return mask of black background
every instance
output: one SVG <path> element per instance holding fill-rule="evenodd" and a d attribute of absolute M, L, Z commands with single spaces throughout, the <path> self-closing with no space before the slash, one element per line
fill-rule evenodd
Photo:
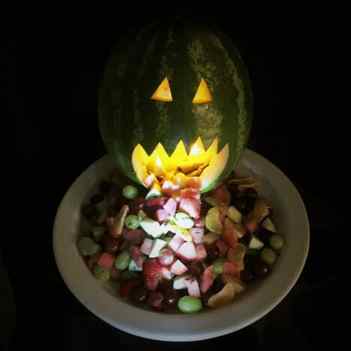
<path fill-rule="evenodd" d="M 17 309 L 17 325 L 10 344 L 12 349 L 24 345 L 53 345 L 63 349 L 93 349 L 110 345 L 130 349 L 134 344 L 143 349 L 180 348 L 209 349 L 216 345 L 223 348 L 227 344 L 254 348 L 280 345 L 288 340 L 291 346 L 314 348 L 320 341 L 331 344 L 339 334 L 339 329 L 334 323 L 341 308 L 339 278 L 340 255 L 335 243 L 345 234 L 344 191 L 348 182 L 342 168 L 345 163 L 347 129 L 342 126 L 345 112 L 338 112 L 336 107 L 341 98 L 341 85 L 332 83 L 343 51 L 341 45 L 342 19 L 330 9 L 289 8 L 260 11 L 211 8 L 207 11 L 196 9 L 171 10 L 169 4 L 162 9 L 126 7 L 98 11 L 88 17 L 84 7 L 74 14 L 67 9 L 34 10 L 18 19 L 9 31 L 4 50 L 7 106 L 10 118 L 15 120 L 16 142 L 16 190 L 15 231 L 2 237 L 3 260 L 11 282 Z M 311 250 L 304 272 L 296 287 L 279 307 L 259 322 L 237 333 L 210 341 L 191 344 L 169 344 L 145 341 L 115 330 L 93 316 L 75 300 L 62 281 L 56 268 L 52 251 L 52 226 L 57 207 L 63 195 L 72 182 L 83 170 L 105 152 L 97 127 L 97 87 L 112 45 L 129 28 L 138 28 L 152 20 L 176 13 L 214 22 L 235 41 L 249 70 L 255 101 L 255 112 L 250 146 L 281 168 L 295 184 L 305 200 L 311 223 Z"/>

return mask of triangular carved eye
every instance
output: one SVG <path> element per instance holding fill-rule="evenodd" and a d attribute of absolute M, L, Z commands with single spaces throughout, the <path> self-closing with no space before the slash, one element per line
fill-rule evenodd
<path fill-rule="evenodd" d="M 208 103 L 212 101 L 212 96 L 208 87 L 204 79 L 201 79 L 199 86 L 194 97 L 192 101 L 193 104 L 199 104 Z"/>
<path fill-rule="evenodd" d="M 173 100 L 168 79 L 167 80 L 167 76 L 160 84 L 156 90 L 151 97 L 152 100 L 167 102 L 169 102 L 173 101 Z"/>

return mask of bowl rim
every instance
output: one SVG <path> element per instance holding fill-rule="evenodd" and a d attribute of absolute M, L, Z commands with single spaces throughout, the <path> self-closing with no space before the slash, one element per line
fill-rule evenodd
<path fill-rule="evenodd" d="M 305 239 L 301 246 L 302 252 L 299 251 L 299 262 L 291 272 L 291 279 L 276 283 L 281 286 L 268 300 L 260 304 L 258 310 L 242 320 L 232 324 L 218 326 L 202 323 L 205 313 L 209 316 L 215 313 L 226 318 L 229 310 L 240 314 L 239 310 L 232 306 L 227 309 L 220 309 L 192 315 L 176 314 L 172 315 L 143 310 L 139 308 L 118 300 L 115 296 L 110 295 L 107 291 L 100 286 L 88 270 L 83 260 L 78 256 L 85 269 L 81 270 L 75 256 L 76 265 L 71 265 L 67 260 L 66 252 L 77 248 L 71 248 L 69 243 L 60 239 L 64 224 L 66 207 L 74 190 L 80 186 L 80 191 L 89 191 L 86 186 L 81 185 L 82 179 L 93 172 L 107 160 L 108 156 L 106 155 L 91 164 L 71 185 L 60 202 L 55 218 L 53 230 L 53 247 L 55 259 L 58 269 L 66 285 L 74 296 L 92 313 L 109 324 L 125 332 L 149 339 L 165 341 L 198 341 L 217 337 L 231 333 L 243 328 L 257 321 L 274 309 L 286 296 L 295 285 L 306 263 L 310 245 L 310 226 L 307 211 L 301 196 L 291 180 L 276 166 L 267 159 L 256 152 L 246 149 L 242 157 L 243 161 L 249 159 L 253 163 L 258 162 L 263 163 L 279 176 L 282 181 L 288 186 L 291 196 L 295 197 L 295 202 L 300 211 L 300 215 Z M 170 330 L 163 324 L 165 316 L 168 324 L 178 326 L 181 331 Z M 136 315 L 141 319 L 144 326 L 138 326 L 133 316 Z M 196 329 L 188 331 L 183 328 L 184 323 Z M 118 307 L 123 313 L 123 318 L 118 318 Z M 96 178 L 92 177 L 88 182 L 92 185 Z M 115 309 L 111 311 L 111 303 L 115 305 Z M 77 284 L 77 278 L 84 278 Z M 149 322 L 152 316 L 154 323 Z M 242 310 L 241 314 L 245 315 Z"/>

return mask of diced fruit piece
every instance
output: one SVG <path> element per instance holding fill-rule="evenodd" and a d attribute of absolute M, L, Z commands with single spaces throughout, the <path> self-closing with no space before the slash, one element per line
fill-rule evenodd
<path fill-rule="evenodd" d="M 251 249 L 260 250 L 262 247 L 263 249 L 264 244 L 263 242 L 253 235 L 252 234 L 251 241 L 250 239 L 249 246 L 247 246 Z"/>
<path fill-rule="evenodd" d="M 179 248 L 184 242 L 183 238 L 180 235 L 176 234 L 169 243 L 168 245 L 175 253 Z"/>
<path fill-rule="evenodd" d="M 164 197 L 157 197 L 155 198 L 149 199 L 145 202 L 145 206 L 148 207 L 163 207 L 166 201 L 166 198 Z"/>
<path fill-rule="evenodd" d="M 244 291 L 245 290 L 245 286 L 242 281 L 241 282 L 239 278 L 232 276 L 234 275 L 224 275 L 224 279 L 223 279 L 225 284 L 229 283 L 233 285 L 235 293 L 236 294 L 238 294 Z"/>
<path fill-rule="evenodd" d="M 175 257 L 173 252 L 172 250 L 168 248 L 165 248 L 161 250 L 158 258 L 159 262 L 162 266 L 168 266 L 172 264 L 174 260 Z"/>
<path fill-rule="evenodd" d="M 263 220 L 262 224 L 262 228 L 263 227 L 268 230 L 275 233 L 276 232 L 276 228 L 274 224 L 270 218 L 268 216 L 267 218 Z"/>
<path fill-rule="evenodd" d="M 158 222 L 162 222 L 166 221 L 169 217 L 169 215 L 166 210 L 165 210 L 161 208 L 156 210 L 155 217 Z"/>
<path fill-rule="evenodd" d="M 263 219 L 269 215 L 271 207 L 262 199 L 257 199 L 254 206 L 253 210 L 249 213 L 245 220 L 245 225 L 248 230 L 252 233 L 256 230 L 259 224 Z"/>
<path fill-rule="evenodd" d="M 216 241 L 216 245 L 219 251 L 219 256 L 223 256 L 222 257 L 226 256 L 228 249 L 228 245 L 222 240 L 220 239 Z"/>
<path fill-rule="evenodd" d="M 161 310 L 162 308 L 162 304 L 164 297 L 162 293 L 158 291 L 154 291 L 150 292 L 148 297 L 147 302 L 151 307 L 157 310 Z"/>
<path fill-rule="evenodd" d="M 193 227 L 194 223 L 193 219 L 190 218 L 189 215 L 183 212 L 177 212 L 175 216 L 175 221 L 176 225 L 182 228 L 189 229 Z"/>
<path fill-rule="evenodd" d="M 86 256 L 93 255 L 98 252 L 100 251 L 100 246 L 89 237 L 81 237 L 78 242 L 77 245 L 78 249 L 82 256 Z"/>
<path fill-rule="evenodd" d="M 142 268 L 136 264 L 136 263 L 133 259 L 131 260 L 130 261 L 128 266 L 128 270 L 130 271 L 139 272 L 137 271 L 142 271 Z"/>
<path fill-rule="evenodd" d="M 145 238 L 140 248 L 141 252 L 146 255 L 149 255 L 151 251 L 153 244 L 153 240 L 148 238 Z"/>
<path fill-rule="evenodd" d="M 128 199 L 132 199 L 136 198 L 138 194 L 138 190 L 135 186 L 129 185 L 128 185 L 124 187 L 122 191 L 123 196 Z"/>
<path fill-rule="evenodd" d="M 189 296 L 198 297 L 202 296 L 201 295 L 199 285 L 197 279 L 193 277 L 186 279 L 185 282 L 188 292 Z"/>
<path fill-rule="evenodd" d="M 140 220 L 140 225 L 145 232 L 155 238 L 156 238 L 162 235 L 163 234 L 163 230 L 158 222 L 153 220 L 149 218 L 146 218 L 141 221 Z"/>
<path fill-rule="evenodd" d="M 205 234 L 203 238 L 203 240 L 204 244 L 209 245 L 211 245 L 219 239 L 220 237 L 219 235 L 215 233 L 210 232 L 206 234 Z"/>
<path fill-rule="evenodd" d="M 196 252 L 197 256 L 196 259 L 199 261 L 203 261 L 207 256 L 207 251 L 204 245 L 203 244 L 199 244 L 194 248 L 196 248 Z"/>
<path fill-rule="evenodd" d="M 237 223 L 241 223 L 242 221 L 242 214 L 233 206 L 231 206 L 228 208 L 227 215 L 233 222 Z"/>
<path fill-rule="evenodd" d="M 202 304 L 201 299 L 197 298 L 198 297 L 187 296 L 183 296 L 178 300 L 178 304 L 177 305 L 179 310 L 184 313 L 194 313 L 199 312 L 202 308 Z"/>
<path fill-rule="evenodd" d="M 125 219 L 129 211 L 129 209 L 128 205 L 123 205 L 119 212 L 115 218 L 112 226 L 110 229 L 110 234 L 111 236 L 116 238 L 120 236 L 122 233 L 124 225 Z"/>
<path fill-rule="evenodd" d="M 204 228 L 191 228 L 190 231 L 190 233 L 192 237 L 194 243 L 197 244 L 201 244 L 203 241 L 204 232 Z"/>
<path fill-rule="evenodd" d="M 200 193 L 198 189 L 187 187 L 189 188 L 182 189 L 180 193 L 180 197 L 183 198 L 187 198 L 191 199 L 200 200 Z"/>
<path fill-rule="evenodd" d="M 173 283 L 173 289 L 177 290 L 186 289 L 187 287 L 185 281 L 191 277 L 189 274 L 184 274 L 186 275 L 181 275 L 174 278 Z"/>
<path fill-rule="evenodd" d="M 233 284 L 229 283 L 227 283 L 222 290 L 215 294 L 211 296 L 207 303 L 209 307 L 215 308 L 218 307 L 225 305 L 231 302 L 234 298 L 235 294 L 235 290 Z"/>
<path fill-rule="evenodd" d="M 152 187 L 146 195 L 145 198 L 147 200 L 154 198 L 160 197 L 161 195 L 162 194 L 160 185 L 158 183 L 154 183 Z"/>
<path fill-rule="evenodd" d="M 107 252 L 103 253 L 102 253 L 97 263 L 99 266 L 107 270 L 110 270 L 113 266 L 115 259 L 115 257 L 109 253 L 105 253 Z"/>
<path fill-rule="evenodd" d="M 277 234 L 273 235 L 272 235 L 269 240 L 269 243 L 272 248 L 278 251 L 281 250 L 284 245 L 284 241 L 283 237 Z"/>
<path fill-rule="evenodd" d="M 215 200 L 217 206 L 221 205 L 225 205 L 227 206 L 230 204 L 231 200 L 231 195 L 227 188 L 225 184 L 222 184 L 219 186 L 211 192 L 210 196 Z"/>
<path fill-rule="evenodd" d="M 163 206 L 163 208 L 170 216 L 174 216 L 176 212 L 177 207 L 177 203 L 173 198 L 169 198 Z"/>
<path fill-rule="evenodd" d="M 202 293 L 206 293 L 213 283 L 215 278 L 215 275 L 213 271 L 213 266 L 210 266 L 206 268 L 202 275 L 201 279 L 200 288 Z"/>
<path fill-rule="evenodd" d="M 181 198 L 179 206 L 179 209 L 187 213 L 192 217 L 196 219 L 200 218 L 200 209 L 201 207 L 200 200 L 199 200 L 192 198 Z"/>
<path fill-rule="evenodd" d="M 170 222 L 167 227 L 169 231 L 179 236 L 185 241 L 192 241 L 192 239 L 191 234 L 190 234 L 188 229 L 182 228 L 174 224 L 170 224 Z"/>
<path fill-rule="evenodd" d="M 136 229 L 132 230 L 133 229 L 127 230 L 126 228 L 123 233 L 123 237 L 127 240 L 133 243 L 138 245 L 138 244 L 142 243 L 143 239 L 144 239 L 145 235 L 144 231 L 140 229 Z"/>
<path fill-rule="evenodd" d="M 240 272 L 238 264 L 235 264 L 237 263 L 227 261 L 227 262 L 224 263 L 223 268 L 223 274 L 238 276 L 238 277 L 240 276 Z"/>
<path fill-rule="evenodd" d="M 174 276 L 174 275 L 168 268 L 163 266 L 162 269 L 161 274 L 163 278 L 167 280 L 171 280 Z"/>
<path fill-rule="evenodd" d="M 131 299 L 134 303 L 141 304 L 147 301 L 148 293 L 148 291 L 142 286 L 138 286 L 140 287 L 137 287 L 131 291 L 130 296 Z"/>
<path fill-rule="evenodd" d="M 163 194 L 168 195 L 166 196 L 171 196 L 176 192 L 179 190 L 180 186 L 177 184 L 175 184 L 168 180 L 165 180 L 162 184 L 162 190 Z"/>
<path fill-rule="evenodd" d="M 127 269 L 128 266 L 131 258 L 129 252 L 127 251 L 122 251 L 117 257 L 115 261 L 115 267 L 120 270 L 124 270 Z"/>
<path fill-rule="evenodd" d="M 125 298 L 129 296 L 134 289 L 135 288 L 141 285 L 141 283 L 139 279 L 131 279 L 124 281 L 120 284 L 119 293 L 122 298 Z"/>
<path fill-rule="evenodd" d="M 110 254 L 116 253 L 119 247 L 120 241 L 117 239 L 113 238 L 109 235 L 104 235 L 104 237 L 102 239 L 102 244 L 105 252 L 112 253 Z"/>
<path fill-rule="evenodd" d="M 226 262 L 225 258 L 222 258 L 224 257 L 216 259 L 213 263 L 213 273 L 217 275 L 222 274 L 223 272 L 224 263 Z"/>
<path fill-rule="evenodd" d="M 144 258 L 142 253 L 139 247 L 135 246 L 132 246 L 130 249 L 130 253 L 132 258 L 137 266 L 137 267 L 142 268 L 144 262 Z"/>
<path fill-rule="evenodd" d="M 103 226 L 94 226 L 91 231 L 93 238 L 94 236 L 95 241 L 99 242 L 103 237 L 105 232 L 105 227 Z"/>
<path fill-rule="evenodd" d="M 196 218 L 194 225 L 196 226 L 194 227 L 200 228 L 204 228 L 204 219 L 200 218 L 199 218 L 197 220 Z"/>
<path fill-rule="evenodd" d="M 162 270 L 162 266 L 159 264 L 157 259 L 152 259 L 144 261 L 143 270 L 144 280 L 145 284 L 148 289 L 153 291 L 156 290 L 158 285 L 161 278 Z"/>
<path fill-rule="evenodd" d="M 172 265 L 171 268 L 171 272 L 175 274 L 176 275 L 181 275 L 187 271 L 188 269 L 180 260 L 176 260 Z"/>
<path fill-rule="evenodd" d="M 132 215 L 128 215 L 125 220 L 125 226 L 129 229 L 137 229 L 139 226 L 139 220 L 137 215 L 136 215 L 130 214 Z"/>
<path fill-rule="evenodd" d="M 244 268 L 244 258 L 246 254 L 247 251 L 246 246 L 240 243 L 238 243 L 236 247 L 234 249 L 232 248 L 229 249 L 227 255 L 228 260 L 237 264 L 239 270 L 245 269 Z"/>
<path fill-rule="evenodd" d="M 167 242 L 163 240 L 159 239 L 155 239 L 157 240 L 154 240 L 153 245 L 151 251 L 149 255 L 150 258 L 154 258 L 159 256 L 160 254 L 161 249 L 165 247 L 167 244 Z"/>
<path fill-rule="evenodd" d="M 94 268 L 94 274 L 95 278 L 96 278 L 101 281 L 108 281 L 110 278 L 110 274 L 109 270 L 105 269 L 106 268 L 101 267 L 98 265 L 97 264 Z"/>
<path fill-rule="evenodd" d="M 213 207 L 208 211 L 206 216 L 205 219 L 205 225 L 207 229 L 211 232 L 215 233 L 220 234 L 222 233 L 223 227 L 222 223 L 220 219 L 220 211 L 218 207 Z"/>
<path fill-rule="evenodd" d="M 260 256 L 263 262 L 267 263 L 269 265 L 273 265 L 275 262 L 277 258 L 277 254 L 271 249 L 269 248 L 265 248 L 261 251 Z"/>
<path fill-rule="evenodd" d="M 227 243 L 230 247 L 235 248 L 238 242 L 238 239 L 237 232 L 235 229 L 234 224 L 230 219 L 226 218 L 224 222 L 223 240 Z"/>
<path fill-rule="evenodd" d="M 177 255 L 184 259 L 189 261 L 197 258 L 197 253 L 194 244 L 191 242 L 184 242 L 177 251 Z"/>

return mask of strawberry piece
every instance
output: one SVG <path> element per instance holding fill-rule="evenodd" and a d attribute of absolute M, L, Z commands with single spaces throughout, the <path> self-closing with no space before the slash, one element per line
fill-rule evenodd
<path fill-rule="evenodd" d="M 156 198 L 152 198 L 147 200 L 146 199 L 145 206 L 150 207 L 161 207 L 165 204 L 166 200 L 166 198 L 164 197 L 154 197 Z"/>
<path fill-rule="evenodd" d="M 186 242 L 182 244 L 177 251 L 177 255 L 187 261 L 193 260 L 197 258 L 197 253 L 194 244 L 191 242 Z"/>
<path fill-rule="evenodd" d="M 238 242 L 238 239 L 237 232 L 236 232 L 234 224 L 232 223 L 230 219 L 226 218 L 224 222 L 223 239 L 227 245 L 231 247 L 231 248 L 235 248 Z"/>
<path fill-rule="evenodd" d="M 101 255 L 98 260 L 97 263 L 99 266 L 108 270 L 110 270 L 113 266 L 115 259 L 115 257 L 109 253 L 106 253 L 106 252 L 102 254 Z"/>
<path fill-rule="evenodd" d="M 171 268 L 171 272 L 176 275 L 180 275 L 186 272 L 188 269 L 180 260 L 176 260 L 172 265 Z"/>
<path fill-rule="evenodd" d="M 143 254 L 148 255 L 149 255 L 152 249 L 153 244 L 153 240 L 148 238 L 145 238 L 140 248 L 140 250 Z"/>
<path fill-rule="evenodd" d="M 162 269 L 161 273 L 163 278 L 167 280 L 171 280 L 173 278 L 174 274 L 166 267 L 162 267 Z"/>
<path fill-rule="evenodd" d="M 189 295 L 195 297 L 199 297 L 201 296 L 200 289 L 198 282 L 196 278 L 190 277 L 192 278 L 185 279 L 185 284 L 187 288 L 188 292 Z"/>
<path fill-rule="evenodd" d="M 147 288 L 152 291 L 156 290 L 160 280 L 161 279 L 162 267 L 159 263 L 157 259 L 149 259 L 144 262 L 143 269 L 144 281 Z"/>
<path fill-rule="evenodd" d="M 205 246 L 202 244 L 200 244 L 196 246 L 197 260 L 199 261 L 203 261 L 207 256 L 207 252 Z"/>
<path fill-rule="evenodd" d="M 168 266 L 172 264 L 174 260 L 174 254 L 172 250 L 167 248 L 163 248 L 165 249 L 161 250 L 160 256 L 158 258 L 159 263 L 163 266 Z"/>
<path fill-rule="evenodd" d="M 195 189 L 200 189 L 201 187 L 201 180 L 197 177 L 193 177 L 187 181 L 186 186 L 187 187 Z"/>
<path fill-rule="evenodd" d="M 197 244 L 201 244 L 203 241 L 204 232 L 204 228 L 199 228 L 195 227 L 190 229 L 190 233 L 192 237 L 194 243 Z"/>
<path fill-rule="evenodd" d="M 219 256 L 223 257 L 227 255 L 226 254 L 228 250 L 228 246 L 223 240 L 219 239 L 220 240 L 217 240 L 215 244 L 219 251 Z"/>
<path fill-rule="evenodd" d="M 136 279 L 129 279 L 131 280 L 124 281 L 121 283 L 119 291 L 120 296 L 123 298 L 127 297 L 130 293 L 130 291 L 141 284 L 140 280 Z"/>
<path fill-rule="evenodd" d="M 201 204 L 199 200 L 191 198 L 181 198 L 179 206 L 179 209 L 187 213 L 192 217 L 196 219 L 200 218 L 200 214 Z"/>
<path fill-rule="evenodd" d="M 179 248 L 184 242 L 183 238 L 180 235 L 176 234 L 176 236 L 175 234 L 169 243 L 168 245 L 175 253 Z"/>
<path fill-rule="evenodd" d="M 211 287 L 214 281 L 215 277 L 212 266 L 210 266 L 206 268 L 202 275 L 201 279 L 200 288 L 202 293 L 206 293 L 210 287 Z"/>
<path fill-rule="evenodd" d="M 135 246 L 132 246 L 130 249 L 130 253 L 132 258 L 137 266 L 141 268 L 142 266 L 143 268 L 144 259 L 143 255 L 139 247 Z"/>
<path fill-rule="evenodd" d="M 133 242 L 133 243 L 138 245 L 138 244 L 142 243 L 143 239 L 144 239 L 145 235 L 144 231 L 140 229 L 128 229 L 130 230 L 125 229 L 123 232 L 123 235 L 126 240 Z"/>
<path fill-rule="evenodd" d="M 200 218 L 199 218 L 195 220 L 194 226 L 198 228 L 204 228 L 204 223 L 202 219 Z"/>
<path fill-rule="evenodd" d="M 240 276 L 240 270 L 238 264 L 234 263 L 235 262 L 231 262 L 227 261 L 229 262 L 225 262 L 223 266 L 223 274 L 228 275 L 232 275 L 239 278 Z"/>
<path fill-rule="evenodd" d="M 231 201 L 231 195 L 226 186 L 227 185 L 222 184 L 216 188 L 211 192 L 210 196 L 216 200 L 217 205 L 222 205 L 229 206 L 229 205 Z"/>
<path fill-rule="evenodd" d="M 163 208 L 170 216 L 174 216 L 176 212 L 177 207 L 177 203 L 173 198 L 169 198 L 165 204 L 164 204 Z"/>
<path fill-rule="evenodd" d="M 161 310 L 162 308 L 162 303 L 164 299 L 164 297 L 162 293 L 158 291 L 154 291 L 150 293 L 148 297 L 147 302 L 151 307 L 157 310 Z"/>
<path fill-rule="evenodd" d="M 186 189 L 182 189 L 180 193 L 181 198 L 186 198 L 200 200 L 200 193 L 198 189 L 190 188 L 184 188 Z"/>
<path fill-rule="evenodd" d="M 169 215 L 167 211 L 165 209 L 161 208 L 160 208 L 156 210 L 155 215 L 155 219 L 159 222 L 163 222 L 168 219 Z"/>
<path fill-rule="evenodd" d="M 179 189 L 180 188 L 179 185 L 175 184 L 168 180 L 165 180 L 162 185 L 162 190 L 163 194 L 167 195 L 168 196 L 173 196 L 175 192 L 177 192 Z"/>

